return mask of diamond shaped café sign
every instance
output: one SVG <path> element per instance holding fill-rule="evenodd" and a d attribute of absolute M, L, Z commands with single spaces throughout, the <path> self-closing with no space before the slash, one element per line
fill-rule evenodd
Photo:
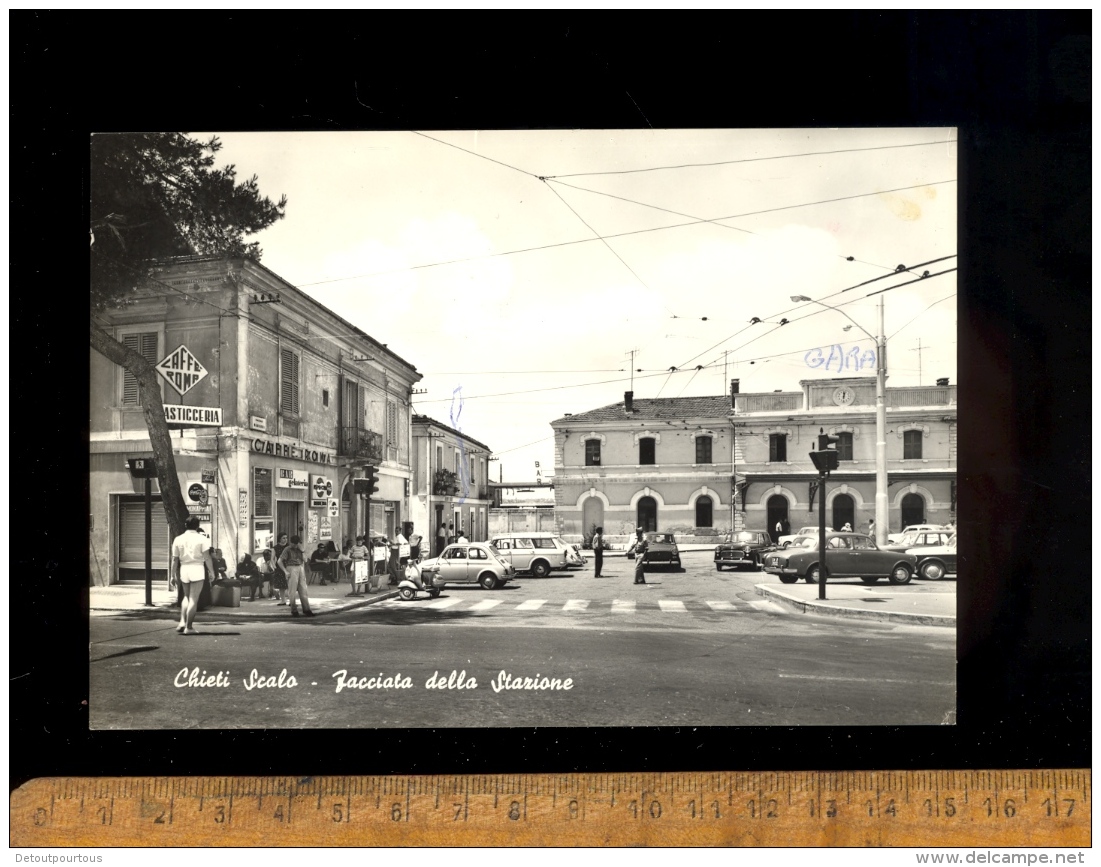
<path fill-rule="evenodd" d="M 208 375 L 208 371 L 182 343 L 178 348 L 156 365 L 157 372 L 182 396 L 195 385 Z"/>

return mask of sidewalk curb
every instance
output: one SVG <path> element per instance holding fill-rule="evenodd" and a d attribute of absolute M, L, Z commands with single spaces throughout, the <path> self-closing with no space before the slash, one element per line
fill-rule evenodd
<path fill-rule="evenodd" d="M 367 597 L 316 610 L 315 614 L 319 617 L 349 611 L 399 596 L 396 590 L 376 593 Z M 170 603 L 156 603 L 151 607 L 142 606 L 136 607 L 121 607 L 106 605 L 97 605 L 90 602 L 88 610 L 92 611 L 117 613 L 144 612 L 150 613 L 164 611 L 178 617 L 178 608 Z M 256 614 L 250 613 L 242 616 L 249 620 L 283 620 L 289 616 L 287 612 L 273 611 Z M 230 612 L 240 612 L 241 608 L 210 606 L 199 613 L 208 616 L 231 616 Z"/>
<path fill-rule="evenodd" d="M 795 597 L 767 585 L 756 585 L 755 590 L 758 595 L 766 597 L 792 608 L 802 613 L 820 614 L 857 619 L 901 623 L 909 625 L 928 625 L 946 627 L 956 627 L 956 616 L 925 614 L 914 614 L 903 612 L 894 612 L 876 611 L 844 607 L 840 605 L 829 605 L 814 601 L 809 602 Z"/>

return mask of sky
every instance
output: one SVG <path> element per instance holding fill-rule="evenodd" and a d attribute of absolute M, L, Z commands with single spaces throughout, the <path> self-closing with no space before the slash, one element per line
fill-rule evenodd
<path fill-rule="evenodd" d="M 874 364 L 841 373 L 830 352 L 860 359 L 874 347 L 883 297 L 889 387 L 931 385 L 944 376 L 956 382 L 957 152 L 954 128 L 878 129 L 660 130 L 550 130 L 222 133 L 217 165 L 235 164 L 240 179 L 256 174 L 264 196 L 288 198 L 285 218 L 256 236 L 265 266 L 392 349 L 422 373 L 413 407 L 491 447 L 493 478 L 515 483 L 553 475 L 552 420 L 621 401 L 627 389 L 640 398 L 727 394 L 734 377 L 743 392 L 800 390 L 799 380 L 874 373 Z"/>

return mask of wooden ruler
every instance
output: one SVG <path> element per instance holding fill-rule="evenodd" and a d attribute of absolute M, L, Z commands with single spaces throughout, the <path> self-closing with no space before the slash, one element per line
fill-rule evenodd
<path fill-rule="evenodd" d="M 1070 769 L 1042 771 L 988 770 L 959 771 L 632 773 L 431 776 L 50 778 L 36 779 L 14 791 L 10 799 L 10 846 L 628 846 L 851 846 L 1090 846 L 1091 771 Z"/>

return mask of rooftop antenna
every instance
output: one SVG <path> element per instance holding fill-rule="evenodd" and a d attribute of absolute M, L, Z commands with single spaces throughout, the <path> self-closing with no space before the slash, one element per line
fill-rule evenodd
<path fill-rule="evenodd" d="M 916 349 L 912 349 L 909 351 L 916 351 L 918 354 L 919 378 L 918 385 L 920 385 L 922 378 L 922 370 L 921 353 L 922 349 L 920 336 L 917 341 L 917 345 Z"/>
<path fill-rule="evenodd" d="M 633 392 L 634 389 L 633 384 L 633 375 L 635 371 L 634 362 L 634 357 L 640 350 L 635 348 L 628 351 L 631 361 L 630 366 L 630 377 L 631 391 Z"/>

